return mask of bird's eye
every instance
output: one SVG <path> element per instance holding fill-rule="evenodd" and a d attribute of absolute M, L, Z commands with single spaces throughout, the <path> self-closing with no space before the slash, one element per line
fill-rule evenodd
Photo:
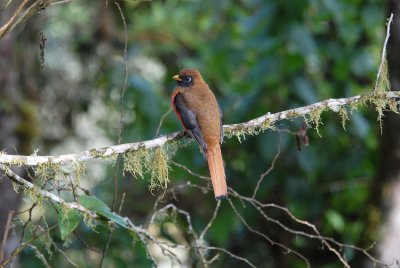
<path fill-rule="evenodd" d="M 184 79 L 186 83 L 190 83 L 192 81 L 192 77 L 187 77 Z"/>

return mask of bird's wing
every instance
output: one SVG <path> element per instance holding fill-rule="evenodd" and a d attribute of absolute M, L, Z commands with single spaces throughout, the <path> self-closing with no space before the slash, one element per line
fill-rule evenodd
<path fill-rule="evenodd" d="M 204 154 L 207 150 L 207 146 L 204 140 L 194 112 L 188 108 L 184 102 L 183 97 L 181 93 L 177 93 L 172 96 L 172 100 L 173 108 L 174 110 L 181 122 L 184 127 L 192 137 L 193 138 L 198 142 L 201 147 L 201 148 Z"/>

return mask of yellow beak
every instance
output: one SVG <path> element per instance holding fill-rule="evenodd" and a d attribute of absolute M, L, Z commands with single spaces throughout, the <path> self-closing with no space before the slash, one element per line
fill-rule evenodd
<path fill-rule="evenodd" d="M 182 81 L 182 80 L 179 75 L 176 75 L 172 77 L 174 80 L 178 81 Z"/>

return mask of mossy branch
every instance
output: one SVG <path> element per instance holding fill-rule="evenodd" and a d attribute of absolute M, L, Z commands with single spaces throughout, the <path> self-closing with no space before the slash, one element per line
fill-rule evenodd
<path fill-rule="evenodd" d="M 76 202 L 68 202 L 56 195 L 48 191 L 42 189 L 28 181 L 24 179 L 14 172 L 8 167 L 6 165 L 0 164 L 0 168 L 10 180 L 17 184 L 26 190 L 38 196 L 38 197 L 46 199 L 54 203 L 59 205 L 63 208 L 71 210 L 79 211 L 86 219 L 93 220 L 99 220 L 104 219 L 104 217 L 84 207 Z M 146 230 L 139 226 L 134 225 L 130 219 L 126 218 L 122 219 L 126 222 L 125 228 L 130 230 L 134 232 L 143 240 L 147 240 L 156 241 Z"/>
<path fill-rule="evenodd" d="M 272 127 L 281 120 L 293 119 L 301 117 L 310 119 L 310 123 L 315 123 L 320 118 L 316 118 L 315 112 L 319 115 L 324 111 L 331 110 L 339 113 L 345 107 L 349 107 L 354 108 L 358 105 L 368 103 L 374 104 L 379 109 L 378 114 L 382 115 L 382 109 L 388 107 L 391 109 L 397 106 L 392 104 L 400 97 L 400 92 L 382 91 L 375 91 L 368 93 L 347 98 L 329 99 L 306 106 L 274 113 L 269 113 L 249 121 L 236 124 L 224 125 L 225 136 L 229 138 L 235 136 L 239 138 L 248 135 L 253 135 Z M 37 166 L 45 164 L 66 165 L 72 165 L 98 158 L 112 158 L 119 154 L 141 150 L 147 150 L 161 147 L 168 143 L 188 137 L 183 131 L 179 131 L 150 140 L 139 142 L 122 144 L 113 146 L 90 149 L 79 153 L 54 156 L 35 156 L 9 155 L 4 152 L 0 154 L 0 163 L 9 166 Z"/>
<path fill-rule="evenodd" d="M 10 180 L 19 185 L 26 190 L 36 195 L 40 198 L 44 198 L 49 200 L 66 208 L 80 211 L 82 213 L 89 216 L 94 219 L 99 218 L 96 213 L 92 212 L 79 204 L 75 202 L 67 202 L 63 199 L 56 195 L 48 191 L 44 190 L 19 176 L 8 167 L 6 165 L 0 164 L 0 170 L 2 170 Z"/>

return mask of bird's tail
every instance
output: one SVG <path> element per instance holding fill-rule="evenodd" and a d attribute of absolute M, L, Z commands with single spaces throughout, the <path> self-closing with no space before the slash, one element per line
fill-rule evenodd
<path fill-rule="evenodd" d="M 219 145 L 207 148 L 206 156 L 208 163 L 212 184 L 214 190 L 215 198 L 218 200 L 225 198 L 227 195 L 227 187 L 223 162 L 222 158 L 221 149 Z"/>

